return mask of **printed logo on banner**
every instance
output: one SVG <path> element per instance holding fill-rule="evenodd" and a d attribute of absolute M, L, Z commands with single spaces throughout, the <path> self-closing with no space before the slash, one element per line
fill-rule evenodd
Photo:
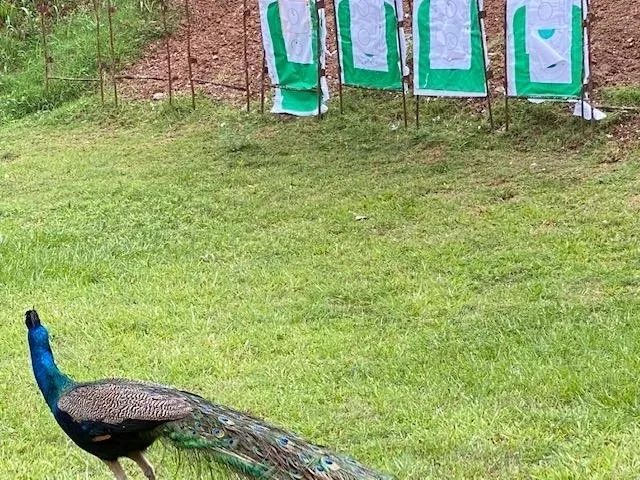
<path fill-rule="evenodd" d="M 291 62 L 306 64 L 313 64 L 313 52 L 311 42 L 311 21 L 309 0 L 278 0 L 283 36 L 284 36 L 287 58 Z"/>

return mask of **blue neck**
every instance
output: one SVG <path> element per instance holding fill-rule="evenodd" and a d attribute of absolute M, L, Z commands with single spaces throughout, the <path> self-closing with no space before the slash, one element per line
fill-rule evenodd
<path fill-rule="evenodd" d="M 44 326 L 40 325 L 29 330 L 28 337 L 32 365 L 34 373 L 38 386 L 44 397 L 50 409 L 54 411 L 58 400 L 63 391 L 74 383 L 71 379 L 62 373 L 60 371 L 55 363 L 49 342 L 48 333 Z"/>

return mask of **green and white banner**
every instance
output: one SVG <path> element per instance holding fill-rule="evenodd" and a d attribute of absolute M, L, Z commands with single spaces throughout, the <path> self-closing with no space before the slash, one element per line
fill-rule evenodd
<path fill-rule="evenodd" d="M 286 113 L 301 116 L 318 115 L 318 63 L 325 69 L 326 41 L 326 25 L 324 8 L 317 10 L 315 0 L 259 0 L 262 35 L 266 61 L 271 80 L 276 86 L 271 113 Z M 321 81 L 322 97 L 321 113 L 328 111 L 325 103 L 329 97 L 326 78 L 323 74 Z M 320 32 L 321 51 L 319 56 L 317 46 L 318 24 Z"/>
<path fill-rule="evenodd" d="M 487 95 L 485 65 L 488 66 L 484 22 L 479 13 L 483 8 L 483 0 L 415 0 L 413 11 L 414 75 L 414 93 L 418 95 L 464 97 L 483 97 Z"/>
<path fill-rule="evenodd" d="M 337 34 L 343 84 L 378 89 L 401 90 L 403 86 L 403 73 L 408 74 L 406 63 L 406 43 L 403 29 L 398 27 L 398 20 L 403 18 L 402 0 L 334 0 L 338 32 Z"/>
<path fill-rule="evenodd" d="M 583 0 L 507 0 L 507 42 L 508 96 L 569 99 L 567 98 L 580 98 L 583 78 L 587 80 L 589 73 L 587 42 L 584 33 L 583 20 L 587 16 L 586 5 L 582 6 Z"/>

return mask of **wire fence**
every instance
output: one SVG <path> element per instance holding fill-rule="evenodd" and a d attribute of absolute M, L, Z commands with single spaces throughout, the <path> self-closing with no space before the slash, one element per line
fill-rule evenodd
<path fill-rule="evenodd" d="M 39 4 L 39 22 L 44 64 L 44 91 L 48 90 L 51 83 L 56 81 L 71 82 L 88 82 L 97 84 L 101 101 L 104 105 L 107 90 L 111 90 L 113 101 L 117 107 L 120 101 L 119 84 L 123 81 L 157 81 L 164 82 L 169 103 L 173 103 L 174 89 L 173 61 L 171 45 L 172 39 L 168 21 L 169 9 L 168 0 L 160 0 L 151 4 L 149 8 L 157 8 L 160 16 L 165 58 L 165 74 L 161 76 L 157 75 L 133 75 L 121 73 L 116 53 L 116 47 L 118 40 L 114 19 L 118 13 L 114 0 L 92 0 L 95 36 L 95 76 L 64 76 L 56 75 L 56 60 L 51 56 L 49 40 L 52 25 L 55 15 L 50 1 L 46 0 Z M 248 23 L 253 15 L 258 15 L 257 5 L 251 7 L 247 0 L 242 0 L 242 63 L 244 83 L 240 85 L 195 77 L 193 66 L 197 62 L 192 53 L 192 38 L 193 20 L 190 0 L 182 0 L 183 22 L 186 45 L 185 51 L 189 90 L 192 107 L 196 107 L 196 85 L 209 85 L 242 93 L 244 97 L 246 110 L 250 112 L 252 94 L 260 97 L 260 111 L 264 113 L 265 95 L 265 88 L 288 88 L 285 86 L 268 83 L 265 52 L 263 47 L 260 71 L 259 92 L 251 92 L 250 69 L 250 61 L 248 53 Z M 591 15 L 587 14 L 583 25 L 588 43 L 582 47 L 591 68 Z M 402 90 L 405 128 L 408 124 L 406 92 L 411 85 L 411 75 L 402 75 L 403 86 Z M 485 64 L 485 81 L 487 85 L 487 107 L 491 129 L 494 127 L 490 89 L 488 84 L 490 76 Z M 591 75 L 585 77 L 583 72 L 581 99 L 592 98 L 592 86 Z M 420 95 L 414 95 L 415 107 L 415 125 L 419 126 L 420 104 Z M 343 91 L 338 56 L 338 76 L 340 104 L 340 110 L 342 113 Z M 509 128 L 509 95 L 505 94 L 505 128 Z M 615 107 L 599 106 L 603 108 L 618 109 L 626 111 L 636 111 L 640 109 L 632 107 Z M 405 18 L 397 18 L 398 36 L 401 27 L 405 25 Z M 316 0 L 316 8 L 325 8 L 324 0 Z M 335 0 L 325 2 L 332 6 L 335 23 Z M 318 60 L 318 75 L 326 75 Z M 484 11 L 478 9 L 478 19 L 484 18 Z M 318 97 L 321 95 L 321 84 L 318 80 Z M 337 29 L 334 25 L 335 42 L 337 46 Z M 589 0 L 580 0 L 585 3 L 588 8 Z M 318 118 L 323 115 L 318 107 Z M 399 51 L 401 57 L 408 53 Z M 507 81 L 505 76 L 505 93 L 507 89 Z M 411 0 L 408 0 L 410 9 L 412 10 Z"/>

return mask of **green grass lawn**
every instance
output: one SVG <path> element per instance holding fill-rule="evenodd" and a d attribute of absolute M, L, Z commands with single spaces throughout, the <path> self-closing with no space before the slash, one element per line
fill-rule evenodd
<path fill-rule="evenodd" d="M 261 416 L 404 479 L 633 479 L 640 475 L 640 149 L 607 141 L 607 125 L 593 133 L 555 107 L 521 105 L 512 133 L 487 133 L 483 122 L 442 102 L 425 103 L 422 130 L 396 128 L 399 104 L 360 98 L 348 101 L 348 114 L 322 120 L 285 121 L 202 102 L 195 114 L 181 106 L 130 104 L 121 111 L 94 112 L 95 99 L 0 127 L 0 479 L 109 479 L 106 467 L 71 444 L 53 421 L 31 375 L 23 313 L 34 305 L 52 332 L 53 350 L 61 367 L 77 380 L 119 376 L 169 383 Z M 159 448 L 152 450 L 161 478 L 199 478 L 189 469 L 175 476 L 176 462 Z M 132 479 L 143 478 L 127 463 Z"/>

